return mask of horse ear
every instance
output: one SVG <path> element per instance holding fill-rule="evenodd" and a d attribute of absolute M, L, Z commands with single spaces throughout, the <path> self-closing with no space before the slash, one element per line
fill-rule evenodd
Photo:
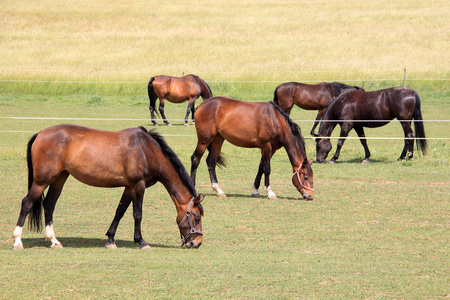
<path fill-rule="evenodd" d="M 311 157 L 308 162 L 311 166 L 313 164 L 313 160 Z"/>
<path fill-rule="evenodd" d="M 203 194 L 199 194 L 196 198 L 194 202 L 196 204 L 200 204 L 198 203 L 202 202 L 205 197 L 205 195 Z"/>
<path fill-rule="evenodd" d="M 307 158 L 306 157 L 302 163 L 302 167 L 306 167 L 308 164 L 309 163 Z"/>

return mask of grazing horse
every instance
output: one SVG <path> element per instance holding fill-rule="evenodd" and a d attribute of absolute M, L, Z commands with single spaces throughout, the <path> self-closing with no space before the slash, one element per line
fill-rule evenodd
<path fill-rule="evenodd" d="M 27 146 L 28 180 L 29 192 L 23 200 L 17 224 L 13 234 L 15 241 L 13 249 L 23 249 L 21 237 L 26 217 L 30 213 L 29 223 L 31 229 L 41 231 L 41 211 L 43 205 L 45 218 L 45 236 L 51 243 L 51 248 L 62 248 L 61 243 L 56 239 L 53 228 L 53 212 L 66 180 L 69 175 L 86 184 L 98 187 L 125 187 L 113 221 L 106 234 L 108 237 L 107 248 L 116 248 L 114 238 L 118 224 L 131 202 L 133 203 L 133 216 L 135 221 L 134 240 L 142 248 L 150 248 L 141 235 L 142 206 L 145 189 L 159 181 L 164 185 L 176 206 L 177 214 L 176 219 L 185 247 L 199 247 L 202 241 L 201 217 L 203 213 L 201 202 L 205 195 L 198 195 L 182 163 L 160 135 L 155 132 L 148 132 L 144 127 L 127 129 L 118 132 L 104 131 L 73 125 L 57 125 L 43 130 L 32 137 Z M 49 185 L 48 193 L 44 198 L 44 191 Z"/>
<path fill-rule="evenodd" d="M 360 90 L 364 90 L 362 87 L 346 85 L 346 84 L 334 82 L 330 83 L 325 82 L 313 85 L 296 82 L 288 82 L 280 85 L 275 89 L 274 96 L 274 102 L 280 106 L 282 110 L 289 114 L 294 104 L 305 110 L 319 110 L 310 133 L 313 136 L 317 136 L 314 132 L 327 107 L 329 106 L 332 101 L 342 93 L 346 91 L 355 89 Z"/>
<path fill-rule="evenodd" d="M 195 108 L 195 100 L 201 96 L 203 100 L 205 100 L 212 97 L 212 93 L 210 87 L 198 76 L 191 74 L 181 77 L 175 77 L 162 75 L 153 77 L 150 80 L 148 86 L 148 93 L 150 101 L 149 109 L 150 109 L 152 124 L 157 125 L 154 113 L 156 109 L 156 101 L 159 97 L 160 102 L 159 111 L 165 123 L 170 126 L 170 124 L 167 120 L 164 112 L 165 100 L 175 103 L 181 103 L 188 100 L 188 104 L 185 119 L 185 125 L 188 125 L 188 118 L 189 112 L 192 112 L 192 120 L 194 120 Z"/>
<path fill-rule="evenodd" d="M 340 138 L 337 144 L 336 152 L 330 162 L 333 163 L 339 158 L 340 151 L 349 132 L 354 128 L 365 151 L 365 156 L 363 163 L 369 162 L 370 152 L 367 145 L 363 127 L 367 127 L 371 128 L 380 127 L 385 125 L 395 118 L 399 120 L 403 128 L 405 138 L 405 142 L 403 150 L 398 160 L 409 159 L 413 157 L 414 137 L 418 138 L 417 145 L 425 156 L 427 144 L 421 111 L 421 106 L 420 99 L 417 93 L 411 89 L 396 87 L 387 89 L 376 91 L 367 92 L 358 90 L 353 90 L 343 94 L 334 100 L 328 108 L 322 120 L 319 130 L 319 136 L 316 140 L 317 162 L 324 162 L 332 147 L 329 137 L 337 124 L 341 126 Z M 411 127 L 412 118 L 414 120 L 415 136 Z"/>
<path fill-rule="evenodd" d="M 308 161 L 306 154 L 304 141 L 299 128 L 274 102 L 266 102 L 252 103 L 224 97 L 215 97 L 204 102 L 198 107 L 195 119 L 195 125 L 198 138 L 197 146 L 191 158 L 191 179 L 195 185 L 196 172 L 201 158 L 208 147 L 209 153 L 205 163 L 207 163 L 213 190 L 217 192 L 217 196 L 225 196 L 218 183 L 215 170 L 216 164 L 225 165 L 220 153 L 224 141 L 226 140 L 238 147 L 253 148 L 261 148 L 262 157 L 253 187 L 253 196 L 258 197 L 261 178 L 264 172 L 265 178 L 265 188 L 269 199 L 275 199 L 276 195 L 271 189 L 269 180 L 270 170 L 270 160 L 274 153 L 283 146 L 286 150 L 294 172 L 292 180 L 293 184 L 306 200 L 313 200 L 314 193 L 313 184 L 313 172 L 311 168 L 312 160 Z"/>

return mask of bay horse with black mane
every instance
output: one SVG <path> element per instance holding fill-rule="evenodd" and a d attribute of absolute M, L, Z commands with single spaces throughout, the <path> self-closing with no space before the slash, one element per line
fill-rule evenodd
<path fill-rule="evenodd" d="M 355 130 L 365 151 L 365 156 L 363 163 L 369 162 L 370 153 L 367 144 L 363 127 L 375 128 L 383 126 L 387 124 L 396 117 L 399 120 L 403 128 L 405 140 L 404 147 L 398 160 L 409 159 L 413 157 L 414 143 L 414 138 L 417 137 L 417 146 L 425 156 L 427 148 L 427 142 L 422 118 L 420 98 L 414 90 L 406 88 L 396 87 L 381 90 L 368 92 L 357 90 L 353 90 L 343 94 L 334 100 L 328 108 L 322 120 L 319 130 L 319 136 L 316 140 L 317 162 L 324 162 L 332 147 L 330 139 L 333 130 L 338 123 L 341 127 L 340 138 L 337 144 L 336 152 L 330 162 L 333 163 L 338 159 L 341 149 L 347 136 L 351 129 Z M 411 123 L 414 118 L 415 135 L 411 127 Z"/>
<path fill-rule="evenodd" d="M 28 193 L 23 200 L 17 224 L 13 234 L 15 241 L 13 249 L 23 249 L 21 236 L 26 217 L 30 214 L 29 220 L 30 228 L 40 231 L 42 227 L 41 220 L 42 206 L 44 210 L 46 239 L 51 240 L 51 248 L 62 248 L 61 243 L 56 239 L 53 228 L 53 210 L 69 175 L 88 185 L 99 187 L 125 187 L 110 228 L 106 233 L 108 237 L 107 248 L 116 248 L 114 238 L 118 224 L 132 201 L 133 205 L 133 216 L 135 221 L 134 240 L 142 249 L 150 248 L 141 235 L 142 206 L 145 189 L 153 185 L 157 182 L 161 182 L 167 190 L 175 205 L 177 212 L 176 220 L 179 227 L 183 245 L 189 248 L 198 248 L 202 242 L 202 232 L 201 217 L 204 211 L 201 202 L 205 195 L 198 195 L 183 165 L 177 156 L 157 132 L 148 132 L 144 127 L 127 129 L 120 131 L 103 131 L 75 125 L 57 125 L 43 130 L 33 136 L 30 140 L 27 147 L 28 181 Z M 49 188 L 44 198 L 44 189 Z"/>
<path fill-rule="evenodd" d="M 253 186 L 253 196 L 259 197 L 259 188 L 262 176 L 265 175 L 265 189 L 270 200 L 277 198 L 270 186 L 269 176 L 271 172 L 270 159 L 277 150 L 284 147 L 287 152 L 293 171 L 292 183 L 306 200 L 313 200 L 314 193 L 313 182 L 312 160 L 308 161 L 305 149 L 305 145 L 298 126 L 273 102 L 249 102 L 223 97 L 214 97 L 199 105 L 195 118 L 195 124 L 198 140 L 196 148 L 191 158 L 191 179 L 195 185 L 196 172 L 201 159 L 206 149 L 210 150 L 206 160 L 213 189 L 220 196 L 226 196 L 219 186 L 215 170 L 216 164 L 225 165 L 221 153 L 222 143 L 226 140 L 236 146 L 247 148 L 260 148 L 262 156 L 258 171 Z"/>
<path fill-rule="evenodd" d="M 150 109 L 152 124 L 157 125 L 154 113 L 156 109 L 156 101 L 159 97 L 160 102 L 159 111 L 166 125 L 171 126 L 166 117 L 164 112 L 165 100 L 175 103 L 181 103 L 185 101 L 188 101 L 187 111 L 185 117 L 185 125 L 189 125 L 188 120 L 189 112 L 192 112 L 192 120 L 194 120 L 195 110 L 195 100 L 201 96 L 203 100 L 205 100 L 212 97 L 212 93 L 210 88 L 202 78 L 192 74 L 181 77 L 175 77 L 163 75 L 156 76 L 151 78 L 148 84 L 148 93 L 150 101 L 149 109 Z"/>
<path fill-rule="evenodd" d="M 355 89 L 358 90 L 364 90 L 363 87 L 353 86 L 335 82 L 332 83 L 324 82 L 312 85 L 298 82 L 288 82 L 280 85 L 275 89 L 274 96 L 274 102 L 280 106 L 282 110 L 286 112 L 289 115 L 294 104 L 305 110 L 319 110 L 310 133 L 313 136 L 317 136 L 314 132 L 326 109 L 334 99 L 344 92 Z"/>

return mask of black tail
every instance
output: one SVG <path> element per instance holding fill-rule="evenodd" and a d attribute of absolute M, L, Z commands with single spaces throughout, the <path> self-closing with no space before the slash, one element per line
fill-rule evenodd
<path fill-rule="evenodd" d="M 417 93 L 414 90 L 415 103 L 415 107 L 413 115 L 415 131 L 415 135 L 417 139 L 417 148 L 421 150 L 424 156 L 427 152 L 427 141 L 426 139 L 422 116 L 421 111 L 421 106 L 420 99 Z"/>
<path fill-rule="evenodd" d="M 154 91 L 153 86 L 153 82 L 155 79 L 155 77 L 152 77 L 149 82 L 148 85 L 148 94 L 150 102 L 150 106 L 159 116 L 159 112 L 160 111 L 156 110 L 156 103 L 157 97 L 155 92 Z"/>
<path fill-rule="evenodd" d="M 226 167 L 226 161 L 224 155 L 225 154 L 220 153 L 216 161 L 216 165 L 220 167 L 220 168 L 225 167 Z M 211 145 L 211 144 L 207 147 L 208 151 L 210 151 L 212 146 Z"/>
<path fill-rule="evenodd" d="M 277 87 L 274 92 L 274 95 L 273 102 L 278 105 L 277 106 L 279 105 L 277 94 L 277 92 L 279 87 Z"/>
<path fill-rule="evenodd" d="M 30 230 L 38 232 L 42 231 L 42 209 L 44 198 L 44 193 L 34 203 L 29 215 L 29 226 Z M 30 191 L 34 180 L 33 171 L 33 166 L 31 153 L 31 149 L 34 142 L 38 134 L 35 134 L 28 143 L 27 148 L 27 155 L 28 177 L 28 191 Z"/>

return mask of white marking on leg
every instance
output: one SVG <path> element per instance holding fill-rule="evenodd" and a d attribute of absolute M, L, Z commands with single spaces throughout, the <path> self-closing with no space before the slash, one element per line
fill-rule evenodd
<path fill-rule="evenodd" d="M 58 248 L 62 247 L 61 243 L 56 239 L 53 228 L 53 227 L 52 223 L 51 225 L 47 225 L 45 229 L 45 234 L 46 240 L 50 240 L 51 242 L 51 248 Z"/>
<path fill-rule="evenodd" d="M 275 194 L 272 190 L 270 186 L 266 187 L 265 188 L 266 192 L 267 192 L 269 200 L 270 199 L 275 199 L 277 198 Z"/>
<path fill-rule="evenodd" d="M 216 193 L 217 191 L 217 196 L 225 196 L 225 192 L 224 194 L 223 190 L 221 190 L 218 183 L 214 183 L 212 184 L 212 188 Z"/>
<path fill-rule="evenodd" d="M 22 240 L 21 239 L 23 228 L 24 227 L 17 226 L 16 227 L 13 233 L 13 237 L 15 240 L 15 242 L 13 246 L 13 249 L 19 249 L 23 248 Z"/>
<path fill-rule="evenodd" d="M 255 197 L 260 197 L 260 195 L 259 190 L 254 187 L 256 186 L 253 186 L 253 191 L 252 196 Z"/>

